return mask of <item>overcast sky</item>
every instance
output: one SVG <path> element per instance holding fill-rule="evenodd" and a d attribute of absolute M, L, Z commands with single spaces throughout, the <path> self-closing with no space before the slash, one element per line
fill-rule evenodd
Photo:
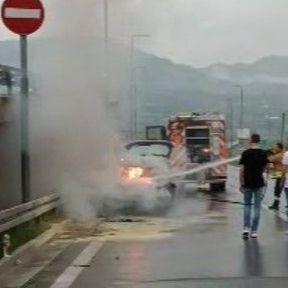
<path fill-rule="evenodd" d="M 288 22 L 288 0 L 109 0 L 110 36 L 117 39 L 128 42 L 129 36 L 134 33 L 146 33 L 152 36 L 148 39 L 138 40 L 138 47 L 162 57 L 166 57 L 178 62 L 199 66 L 203 66 L 218 62 L 232 63 L 237 62 L 250 62 L 267 55 L 288 55 L 288 40 L 287 36 Z M 57 30 L 57 22 L 55 18 L 64 16 L 61 20 L 61 25 L 66 21 L 79 21 L 79 31 L 90 30 L 91 25 L 96 26 L 98 35 L 103 32 L 102 4 L 104 0 L 46 0 L 47 12 L 46 28 L 42 31 Z M 0 34 L 0 39 L 7 39 L 12 35 L 1 25 Z"/>

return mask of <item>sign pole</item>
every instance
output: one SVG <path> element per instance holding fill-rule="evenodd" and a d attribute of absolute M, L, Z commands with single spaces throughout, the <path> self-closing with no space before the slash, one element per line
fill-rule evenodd
<path fill-rule="evenodd" d="M 22 73 L 21 78 L 21 100 L 20 98 L 21 104 L 21 175 L 22 197 L 22 202 L 25 203 L 31 201 L 30 180 L 30 158 L 29 135 L 29 90 L 28 67 L 27 39 L 27 35 L 20 35 L 20 49 L 21 69 Z"/>
<path fill-rule="evenodd" d="M 30 165 L 29 120 L 29 88 L 28 69 L 27 36 L 37 31 L 43 24 L 45 16 L 45 9 L 41 1 L 42 0 L 4 0 L 2 4 L 1 11 L 2 21 L 7 28 L 14 33 L 20 36 L 20 63 L 21 69 L 20 98 L 20 122 L 21 130 L 20 128 L 21 148 L 21 194 L 23 203 L 29 202 L 31 200 Z"/>

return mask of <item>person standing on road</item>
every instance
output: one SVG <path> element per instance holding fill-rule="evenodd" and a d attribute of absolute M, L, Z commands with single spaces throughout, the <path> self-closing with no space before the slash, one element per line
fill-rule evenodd
<path fill-rule="evenodd" d="M 282 143 L 277 143 L 274 154 L 268 157 L 269 161 L 273 165 L 272 170 L 273 172 L 271 178 L 276 180 L 275 181 L 274 196 L 274 200 L 273 204 L 269 207 L 269 209 L 274 210 L 279 210 L 280 200 L 282 191 L 284 187 L 284 168 L 282 163 L 283 161 L 284 152 L 284 148 Z"/>
<path fill-rule="evenodd" d="M 286 196 L 286 212 L 288 215 L 288 152 L 287 150 L 284 154 L 283 158 L 283 162 L 282 163 L 284 167 L 285 179 L 284 188 Z"/>
<path fill-rule="evenodd" d="M 259 144 L 261 139 L 259 134 L 253 134 L 251 137 L 250 148 L 244 151 L 241 156 L 240 163 L 240 190 L 243 194 L 244 200 L 244 230 L 242 235 L 244 239 L 248 239 L 250 235 L 253 238 L 257 238 L 257 233 L 260 220 L 261 208 L 261 204 L 263 197 L 266 184 L 264 177 L 264 173 L 269 162 L 267 155 L 265 151 L 259 148 Z M 253 209 L 253 219 L 251 216 Z"/>

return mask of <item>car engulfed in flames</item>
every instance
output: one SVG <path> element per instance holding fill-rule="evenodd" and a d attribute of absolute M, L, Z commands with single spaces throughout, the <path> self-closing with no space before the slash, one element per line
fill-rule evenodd
<path fill-rule="evenodd" d="M 137 184 L 137 182 L 140 186 L 142 184 L 150 185 L 154 184 L 153 177 L 152 169 L 140 167 L 135 167 L 127 166 L 125 167 L 120 167 L 120 175 L 122 184 L 126 183 L 127 184 Z"/>
<path fill-rule="evenodd" d="M 147 188 L 159 190 L 166 189 L 170 194 L 174 196 L 175 185 L 173 183 L 156 180 L 157 176 L 162 175 L 169 172 L 171 168 L 170 165 L 170 158 L 172 150 L 172 144 L 167 141 L 156 141 L 146 140 L 144 141 L 138 141 L 132 142 L 125 146 L 125 152 L 120 163 L 120 185 L 123 190 L 133 188 L 135 193 L 142 188 Z M 150 189 L 146 189 L 148 194 Z"/>
<path fill-rule="evenodd" d="M 176 188 L 176 185 L 168 180 L 159 180 L 161 175 L 171 172 L 170 158 L 172 150 L 172 144 L 168 141 L 156 141 L 147 140 L 143 141 L 135 141 L 126 145 L 119 158 L 119 172 L 116 192 L 106 193 L 101 201 L 100 207 L 98 215 L 102 217 L 110 217 L 116 215 L 131 215 L 134 213 L 158 213 L 165 210 L 170 207 L 173 202 Z"/>

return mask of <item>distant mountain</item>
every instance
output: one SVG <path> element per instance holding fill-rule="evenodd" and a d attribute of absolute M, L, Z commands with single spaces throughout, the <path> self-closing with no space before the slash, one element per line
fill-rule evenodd
<path fill-rule="evenodd" d="M 212 65 L 206 68 L 202 69 L 203 73 L 208 76 L 220 80 L 224 80 L 241 83 L 246 85 L 255 82 L 282 84 L 288 84 L 288 57 L 284 56 L 269 56 L 261 59 L 255 62 L 250 64 L 246 64 L 240 63 L 232 65 L 222 64 L 218 64 Z"/>
<path fill-rule="evenodd" d="M 219 63 L 200 69 L 185 65 L 176 64 L 169 60 L 145 53 L 137 50 L 134 61 L 134 99 L 137 99 L 139 126 L 142 130 L 145 125 L 165 123 L 169 115 L 179 112 L 206 111 L 219 111 L 227 114 L 227 99 L 231 97 L 234 101 L 234 127 L 237 127 L 239 116 L 239 89 L 235 85 L 242 85 L 244 90 L 245 104 L 245 125 L 253 130 L 263 131 L 266 136 L 277 138 L 280 130 L 280 123 L 268 117 L 277 116 L 284 112 L 288 111 L 288 70 L 288 56 L 271 56 L 262 58 L 252 63 L 239 63 L 232 65 Z M 130 53 L 129 48 L 122 45 L 111 43 L 110 76 L 110 95 L 117 100 L 122 114 L 122 119 L 127 119 L 131 88 L 129 58 Z M 0 46 L 0 64 L 17 65 L 19 61 L 18 43 L 14 41 L 1 41 Z M 46 41 L 32 40 L 29 45 L 37 52 L 30 53 L 30 57 L 46 57 L 46 52 L 55 51 L 52 53 L 67 53 L 61 45 Z M 88 57 L 93 58 L 96 66 L 99 61 L 103 66 L 103 46 L 85 42 L 76 48 Z M 102 78 L 103 70 L 99 69 L 97 78 Z M 91 51 L 91 45 L 95 45 L 95 50 Z M 123 121 L 123 126 L 128 127 L 127 122 Z M 51 62 L 54 59 L 50 54 Z"/>

